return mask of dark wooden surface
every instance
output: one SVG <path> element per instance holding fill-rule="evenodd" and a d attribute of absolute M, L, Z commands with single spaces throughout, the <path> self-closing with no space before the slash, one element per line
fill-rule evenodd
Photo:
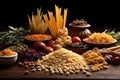
<path fill-rule="evenodd" d="M 113 80 L 118 79 L 116 80 L 120 79 L 120 66 L 111 66 L 110 64 L 110 68 L 106 70 L 102 70 L 97 72 L 92 72 L 92 75 L 88 77 L 84 74 L 81 72 L 78 74 L 73 74 L 69 76 L 55 74 L 51 75 L 50 73 L 40 72 L 31 72 L 30 74 L 26 75 L 24 75 L 24 70 L 26 70 L 21 67 L 14 65 L 10 67 L 1 67 L 0 65 L 0 79 L 6 78 L 7 79 L 69 79 L 67 80 L 72 79 L 74 80 L 77 79 L 85 80 L 83 79 L 92 80 L 99 80 L 103 79 L 108 80 L 115 79 Z"/>

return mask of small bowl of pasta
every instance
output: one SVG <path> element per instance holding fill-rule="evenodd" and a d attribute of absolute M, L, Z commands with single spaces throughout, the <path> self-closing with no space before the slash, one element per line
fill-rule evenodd
<path fill-rule="evenodd" d="M 104 32 L 100 33 L 96 33 L 96 32 L 92 34 L 88 37 L 84 39 L 83 38 L 83 42 L 89 44 L 90 46 L 97 47 L 109 47 L 113 45 L 118 41 L 115 39 L 110 35 Z"/>
<path fill-rule="evenodd" d="M 18 54 L 15 52 L 9 49 L 5 49 L 1 51 L 0 52 L 0 65 L 7 66 L 8 66 L 12 65 L 16 63 L 18 58 Z"/>

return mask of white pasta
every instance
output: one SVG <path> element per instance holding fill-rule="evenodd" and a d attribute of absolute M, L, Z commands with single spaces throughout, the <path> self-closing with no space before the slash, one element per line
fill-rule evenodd
<path fill-rule="evenodd" d="M 79 73 L 81 71 L 85 71 L 87 75 L 88 71 L 86 71 L 90 68 L 89 67 L 84 59 L 85 58 L 80 55 L 76 53 L 71 51 L 64 48 L 61 48 L 57 50 L 48 54 L 47 55 L 42 57 L 42 60 L 38 60 L 37 63 L 38 66 L 41 66 L 41 68 L 44 72 L 46 69 L 53 74 L 55 73 L 59 74 L 63 74 L 68 75 L 75 73 Z"/>

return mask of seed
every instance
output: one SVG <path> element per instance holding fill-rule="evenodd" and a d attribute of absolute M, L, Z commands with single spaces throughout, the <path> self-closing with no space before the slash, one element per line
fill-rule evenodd
<path fill-rule="evenodd" d="M 88 71 L 85 70 L 83 70 L 83 74 L 84 74 Z"/>
<path fill-rule="evenodd" d="M 41 67 L 39 66 L 35 67 L 38 69 Z"/>
<path fill-rule="evenodd" d="M 66 74 L 67 76 L 70 75 L 70 72 L 67 71 Z"/>
<path fill-rule="evenodd" d="M 37 70 L 35 69 L 31 69 L 31 72 L 35 72 Z"/>
<path fill-rule="evenodd" d="M 18 62 L 18 64 L 21 68 L 22 67 L 25 65 L 21 62 Z"/>
<path fill-rule="evenodd" d="M 35 69 L 35 66 L 32 66 L 31 69 Z"/>
<path fill-rule="evenodd" d="M 24 68 L 27 69 L 30 67 L 27 65 L 25 65 Z"/>
<path fill-rule="evenodd" d="M 79 74 L 80 70 L 76 70 L 75 73 L 78 74 Z"/>
<path fill-rule="evenodd" d="M 91 73 L 90 72 L 86 72 L 87 77 L 88 76 L 91 76 Z"/>
<path fill-rule="evenodd" d="M 41 71 L 41 68 L 38 68 L 40 69 L 36 69 L 39 71 Z"/>
<path fill-rule="evenodd" d="M 28 65 L 29 63 L 30 62 L 24 61 L 24 65 Z"/>
<path fill-rule="evenodd" d="M 70 70 L 68 71 L 72 74 L 76 73 L 72 70 Z"/>
<path fill-rule="evenodd" d="M 51 73 L 54 74 L 55 73 L 54 70 L 51 70 Z"/>
<path fill-rule="evenodd" d="M 26 70 L 25 70 L 24 74 L 26 75 L 30 73 L 30 71 Z"/>
<path fill-rule="evenodd" d="M 47 72 L 50 70 L 46 69 L 44 70 Z"/>

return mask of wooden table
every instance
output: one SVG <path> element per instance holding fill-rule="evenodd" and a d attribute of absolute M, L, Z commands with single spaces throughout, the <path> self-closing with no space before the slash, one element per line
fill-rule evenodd
<path fill-rule="evenodd" d="M 15 64 L 15 65 L 8 67 L 2 67 L 0 64 L 0 79 L 5 79 L 3 78 L 10 79 L 53 79 L 51 80 L 56 79 L 65 79 L 63 80 L 67 79 L 70 80 L 68 79 L 73 79 L 73 80 L 77 79 L 82 80 L 102 80 L 100 79 L 105 80 L 103 79 L 112 80 L 110 79 L 115 80 L 115 79 L 120 80 L 120 65 L 118 66 L 113 66 L 109 65 L 110 68 L 106 70 L 102 70 L 98 72 L 93 72 L 91 76 L 87 77 L 86 75 L 81 72 L 78 74 L 73 74 L 69 76 L 61 75 L 56 74 L 52 75 L 50 73 L 40 72 L 31 72 L 30 74 L 26 75 L 24 75 L 24 70 L 23 68 L 18 66 Z M 103 29 L 100 31 L 104 31 Z"/>
<path fill-rule="evenodd" d="M 118 79 L 116 80 L 120 79 L 120 66 L 111 66 L 110 64 L 110 68 L 106 70 L 102 70 L 98 72 L 92 72 L 92 75 L 88 77 L 84 74 L 81 72 L 78 74 L 73 74 L 69 76 L 54 74 L 47 73 L 43 72 L 36 72 L 38 71 L 34 72 L 29 73 L 31 74 L 25 75 L 24 72 L 25 68 L 24 70 L 23 68 L 16 65 L 13 66 L 8 67 L 4 67 L 0 66 L 0 79 L 4 78 L 9 79 L 73 79 L 73 80 L 77 79 L 84 80 L 84 79 L 91 80 L 99 80 L 103 79 L 107 80 L 106 79 L 108 80 L 115 79 L 113 80 Z"/>

